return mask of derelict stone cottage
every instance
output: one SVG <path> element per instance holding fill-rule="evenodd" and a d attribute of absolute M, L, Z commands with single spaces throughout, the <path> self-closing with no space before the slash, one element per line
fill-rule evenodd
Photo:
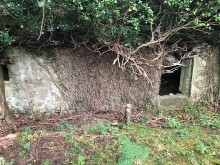
<path fill-rule="evenodd" d="M 181 104 L 185 99 L 193 101 L 197 101 L 208 98 L 212 100 L 219 98 L 220 70 L 220 50 L 219 46 L 206 46 L 194 50 L 189 58 L 187 58 L 182 61 L 183 66 L 173 73 L 169 74 L 161 74 L 161 71 L 156 67 L 146 68 L 153 81 L 151 86 L 147 83 L 145 79 L 136 75 L 128 70 L 123 71 L 116 65 L 112 65 L 114 57 L 110 52 L 100 57 L 95 53 L 86 49 L 82 48 L 76 50 L 68 48 L 64 49 L 55 49 L 38 53 L 29 52 L 22 49 L 14 48 L 7 49 L 0 57 L 9 58 L 14 60 L 13 64 L 2 67 L 5 80 L 5 89 L 6 99 L 10 108 L 15 112 L 24 113 L 34 113 L 57 112 L 69 110 L 81 111 L 94 111 L 99 110 L 108 111 L 121 109 L 128 102 L 140 107 L 145 105 L 146 98 L 150 98 L 154 104 L 161 106 L 166 106 L 172 104 Z M 166 87 L 170 85 L 172 88 Z M 165 92 L 163 88 L 167 88 Z"/>

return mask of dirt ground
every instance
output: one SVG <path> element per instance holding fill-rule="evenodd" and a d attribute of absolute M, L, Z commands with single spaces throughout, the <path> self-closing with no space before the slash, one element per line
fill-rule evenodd
<path fill-rule="evenodd" d="M 46 115 L 42 117 L 33 115 L 29 116 L 27 115 L 20 115 L 18 119 L 15 123 L 10 124 L 3 120 L 0 120 L 0 157 L 4 157 L 7 162 L 13 160 L 15 165 L 21 165 L 28 164 L 41 165 L 46 160 L 52 160 L 54 164 L 60 164 L 58 165 L 67 164 L 63 162 L 65 162 L 66 156 L 64 156 L 65 151 L 72 147 L 73 144 L 66 142 L 62 136 L 64 132 L 55 130 L 60 125 L 62 120 L 72 124 L 76 127 L 82 125 L 89 125 L 93 119 L 105 119 L 109 121 L 113 121 L 115 120 L 120 121 L 124 121 L 124 116 L 123 112 L 113 112 L 109 113 L 103 112 L 87 113 L 81 112 L 79 113 L 69 113 L 62 115 L 56 114 L 50 115 Z M 37 138 L 31 143 L 31 147 L 26 152 L 22 159 L 18 157 L 19 152 L 23 150 L 18 138 L 16 137 L 18 132 L 20 132 L 26 128 L 29 128 L 37 133 Z M 77 155 L 71 154 L 67 155 L 72 158 Z M 103 141 L 102 138 L 98 140 Z M 45 132 L 46 130 L 49 134 Z"/>
<path fill-rule="evenodd" d="M 93 127 L 94 122 L 100 121 L 102 122 L 108 120 L 111 124 L 118 123 L 117 128 L 119 124 L 124 125 L 125 121 L 125 115 L 124 111 L 119 112 L 113 111 L 109 112 L 99 111 L 94 112 L 72 112 L 61 115 L 59 114 L 46 114 L 42 116 L 32 115 L 19 115 L 18 120 L 14 123 L 8 123 L 4 120 L 0 120 L 0 165 L 12 165 L 10 164 L 1 163 L 3 157 L 7 163 L 13 161 L 13 165 L 45 165 L 54 164 L 60 165 L 73 164 L 75 163 L 67 160 L 77 160 L 79 155 L 73 152 L 66 152 L 72 148 L 76 148 L 74 142 L 70 142 L 64 138 L 67 133 L 76 138 L 73 140 L 76 141 L 80 138 L 94 142 L 98 148 L 95 148 L 102 151 L 102 146 L 105 146 L 107 142 L 109 146 L 113 146 L 112 143 L 115 137 L 111 135 L 91 134 L 85 131 L 85 127 Z M 158 131 L 173 131 L 165 123 L 165 118 L 163 115 L 159 114 L 155 116 L 148 114 L 148 116 L 145 111 L 132 111 L 131 120 L 135 123 L 142 123 L 144 121 L 144 125 L 146 125 L 149 130 L 155 128 L 164 128 Z M 192 115 L 187 115 L 184 109 L 171 110 L 167 115 L 168 117 L 178 116 L 178 119 L 182 122 L 186 122 L 189 124 L 195 122 L 199 125 L 201 125 L 202 119 L 192 118 Z M 27 128 L 33 131 L 34 135 L 30 137 L 31 143 L 30 148 L 25 150 L 21 143 L 21 138 L 19 141 L 19 135 Z M 79 145 L 84 149 L 83 155 L 89 160 L 91 155 L 96 152 L 94 148 L 88 147 L 86 142 Z M 214 137 L 219 135 L 220 128 L 207 129 L 201 128 L 202 131 L 209 132 Z M 74 127 L 74 133 L 69 132 L 71 129 L 58 130 L 59 126 L 63 126 L 63 121 L 64 121 Z M 116 161 L 115 148 L 112 148 L 112 151 L 107 151 L 103 158 L 112 156 L 112 160 Z M 166 135 L 162 133 L 158 135 L 156 131 L 153 137 Z M 19 154 L 23 151 L 25 151 L 24 155 L 19 157 Z M 136 135 L 134 132 L 134 137 L 130 136 L 132 140 Z M 217 118 L 213 114 L 212 119 Z M 207 135 L 203 132 L 205 139 L 208 134 Z M 153 142 L 154 138 L 148 140 Z M 147 120 L 143 120 L 147 115 Z M 215 143 L 219 146 L 217 142 Z M 152 152 L 156 149 L 154 148 Z M 46 161 L 50 161 L 50 163 Z"/>

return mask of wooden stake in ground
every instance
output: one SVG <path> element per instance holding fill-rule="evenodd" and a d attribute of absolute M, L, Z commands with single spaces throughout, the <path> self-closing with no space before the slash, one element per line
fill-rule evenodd
<path fill-rule="evenodd" d="M 128 124 L 130 123 L 131 116 L 131 112 L 133 107 L 132 104 L 127 104 L 125 110 L 125 123 Z"/>

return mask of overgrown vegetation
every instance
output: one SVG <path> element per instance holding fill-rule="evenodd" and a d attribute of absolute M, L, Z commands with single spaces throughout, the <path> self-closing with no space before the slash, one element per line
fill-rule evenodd
<path fill-rule="evenodd" d="M 19 152 L 18 157 L 21 158 L 25 155 L 26 151 L 30 149 L 31 145 L 31 142 L 35 141 L 37 136 L 31 129 L 27 128 L 21 132 L 17 134 L 17 136 L 20 141 L 20 145 L 22 146 L 23 150 Z"/>
<path fill-rule="evenodd" d="M 17 45 L 30 48 L 55 47 L 61 46 L 77 48 L 80 44 L 102 55 L 109 51 L 115 52 L 117 56 L 113 63 L 119 65 L 122 69 L 129 68 L 136 74 L 143 75 L 150 83 L 151 81 L 144 67 L 152 65 L 162 69 L 166 66 L 156 63 L 171 53 L 177 54 L 179 62 L 173 67 L 180 67 L 183 59 L 189 56 L 193 48 L 203 43 L 215 44 L 219 39 L 218 35 L 220 20 L 220 0 L 211 1 L 205 0 L 166 0 L 162 1 L 158 0 L 75 0 L 71 1 L 49 0 L 24 0 L 19 2 L 15 0 L 4 0 L 0 5 L 0 48 L 3 49 L 11 45 Z M 59 142 L 67 146 L 64 150 L 60 151 L 64 159 L 62 163 L 83 165 L 88 164 L 116 164 L 120 165 L 146 164 L 194 164 L 220 164 L 220 145 L 219 140 L 220 116 L 218 112 L 205 109 L 198 105 L 191 105 L 187 103 L 179 110 L 155 110 L 150 103 L 150 99 L 146 98 L 145 110 L 150 113 L 140 119 L 141 123 L 132 123 L 124 126 L 114 125 L 109 121 L 100 122 L 96 119 L 89 125 L 77 127 L 63 119 L 54 131 L 43 133 L 49 136 L 54 132 L 59 133 L 50 143 L 40 144 L 41 135 L 29 128 L 17 133 L 20 149 L 12 161 L 0 154 L 0 165 L 10 165 L 19 160 L 23 160 L 30 156 L 28 164 L 34 164 L 38 157 L 37 149 L 41 144 L 43 149 L 55 153 Z M 38 160 L 43 165 L 55 164 L 54 157 Z M 56 138 L 60 138 L 57 145 Z"/>
<path fill-rule="evenodd" d="M 160 164 L 193 164 L 220 164 L 220 143 L 219 128 L 220 114 L 213 111 L 208 111 L 199 105 L 191 105 L 187 103 L 182 108 L 166 111 L 168 110 L 161 110 L 158 117 L 152 108 L 146 119 L 139 123 L 132 123 L 123 126 L 119 125 L 112 125 L 110 121 L 102 119 L 92 118 L 90 124 L 79 126 L 75 126 L 65 119 L 61 120 L 60 124 L 55 128 L 56 136 L 52 132 L 44 131 L 44 134 L 53 139 L 51 141 L 41 144 L 38 142 L 45 138 L 40 139 L 43 134 L 37 133 L 30 129 L 27 129 L 17 134 L 22 150 L 18 152 L 25 152 L 23 156 L 16 154 L 13 158 L 13 160 L 7 159 L 7 161 L 14 165 L 18 160 L 23 160 L 27 159 L 28 154 L 35 158 L 30 163 L 34 163 L 35 159 L 40 158 L 35 156 L 36 152 L 36 146 L 43 145 L 44 150 L 48 150 L 48 155 L 51 151 L 57 154 L 56 147 L 60 148 L 60 144 L 66 145 L 65 150 L 61 150 L 64 164 L 76 164 L 80 165 L 95 164 L 116 164 L 120 165 L 124 164 L 128 165 L 139 164 L 159 165 Z M 43 165 L 54 164 L 55 158 L 51 157 L 46 157 L 40 161 Z M 1 157 L 0 161 L 6 165 L 6 157 Z M 59 142 L 55 142 L 58 137 L 60 137 Z M 141 117 L 146 118 L 146 116 Z"/>
<path fill-rule="evenodd" d="M 13 165 L 14 163 L 13 159 L 12 161 L 8 163 L 6 162 L 4 157 L 0 157 L 0 165 Z"/>
<path fill-rule="evenodd" d="M 122 144 L 119 148 L 118 150 L 121 154 L 118 160 L 118 165 L 132 165 L 136 163 L 137 164 L 136 162 L 139 162 L 146 161 L 146 160 L 148 156 L 148 148 L 146 146 L 142 145 L 138 145 L 137 143 L 133 142 L 130 141 L 130 139 L 121 137 L 120 139 L 119 137 L 119 141 L 123 143 Z"/>
<path fill-rule="evenodd" d="M 1 20 L 0 27 L 0 47 L 5 47 L 12 44 L 17 44 L 37 48 L 51 46 L 70 46 L 76 48 L 78 44 L 82 44 L 96 52 L 102 54 L 109 51 L 113 51 L 118 55 L 113 63 L 118 63 L 120 68 L 131 67 L 135 73 L 143 75 L 150 81 L 143 65 L 154 66 L 156 61 L 172 52 L 181 52 L 180 61 L 188 55 L 183 53 L 189 53 L 194 46 L 203 43 L 214 43 L 219 39 L 216 34 L 218 33 L 220 20 L 219 9 L 220 11 L 220 0 L 215 0 L 211 1 L 205 0 L 188 0 L 184 1 L 174 0 L 152 0 L 148 1 L 142 0 L 85 0 L 63 1 L 56 0 L 52 1 L 46 0 L 26 0 L 19 2 L 15 0 L 4 0 L 0 6 L 0 16 Z M 142 49 L 147 47 L 148 55 L 143 54 Z"/>

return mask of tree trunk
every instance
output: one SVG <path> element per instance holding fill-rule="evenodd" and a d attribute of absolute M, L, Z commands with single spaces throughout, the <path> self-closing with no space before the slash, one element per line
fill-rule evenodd
<path fill-rule="evenodd" d="M 14 122 L 16 119 L 15 115 L 12 113 L 6 101 L 5 94 L 5 90 L 4 81 L 2 69 L 0 66 L 0 112 L 1 116 L 0 117 L 5 119 L 8 122 Z"/>

